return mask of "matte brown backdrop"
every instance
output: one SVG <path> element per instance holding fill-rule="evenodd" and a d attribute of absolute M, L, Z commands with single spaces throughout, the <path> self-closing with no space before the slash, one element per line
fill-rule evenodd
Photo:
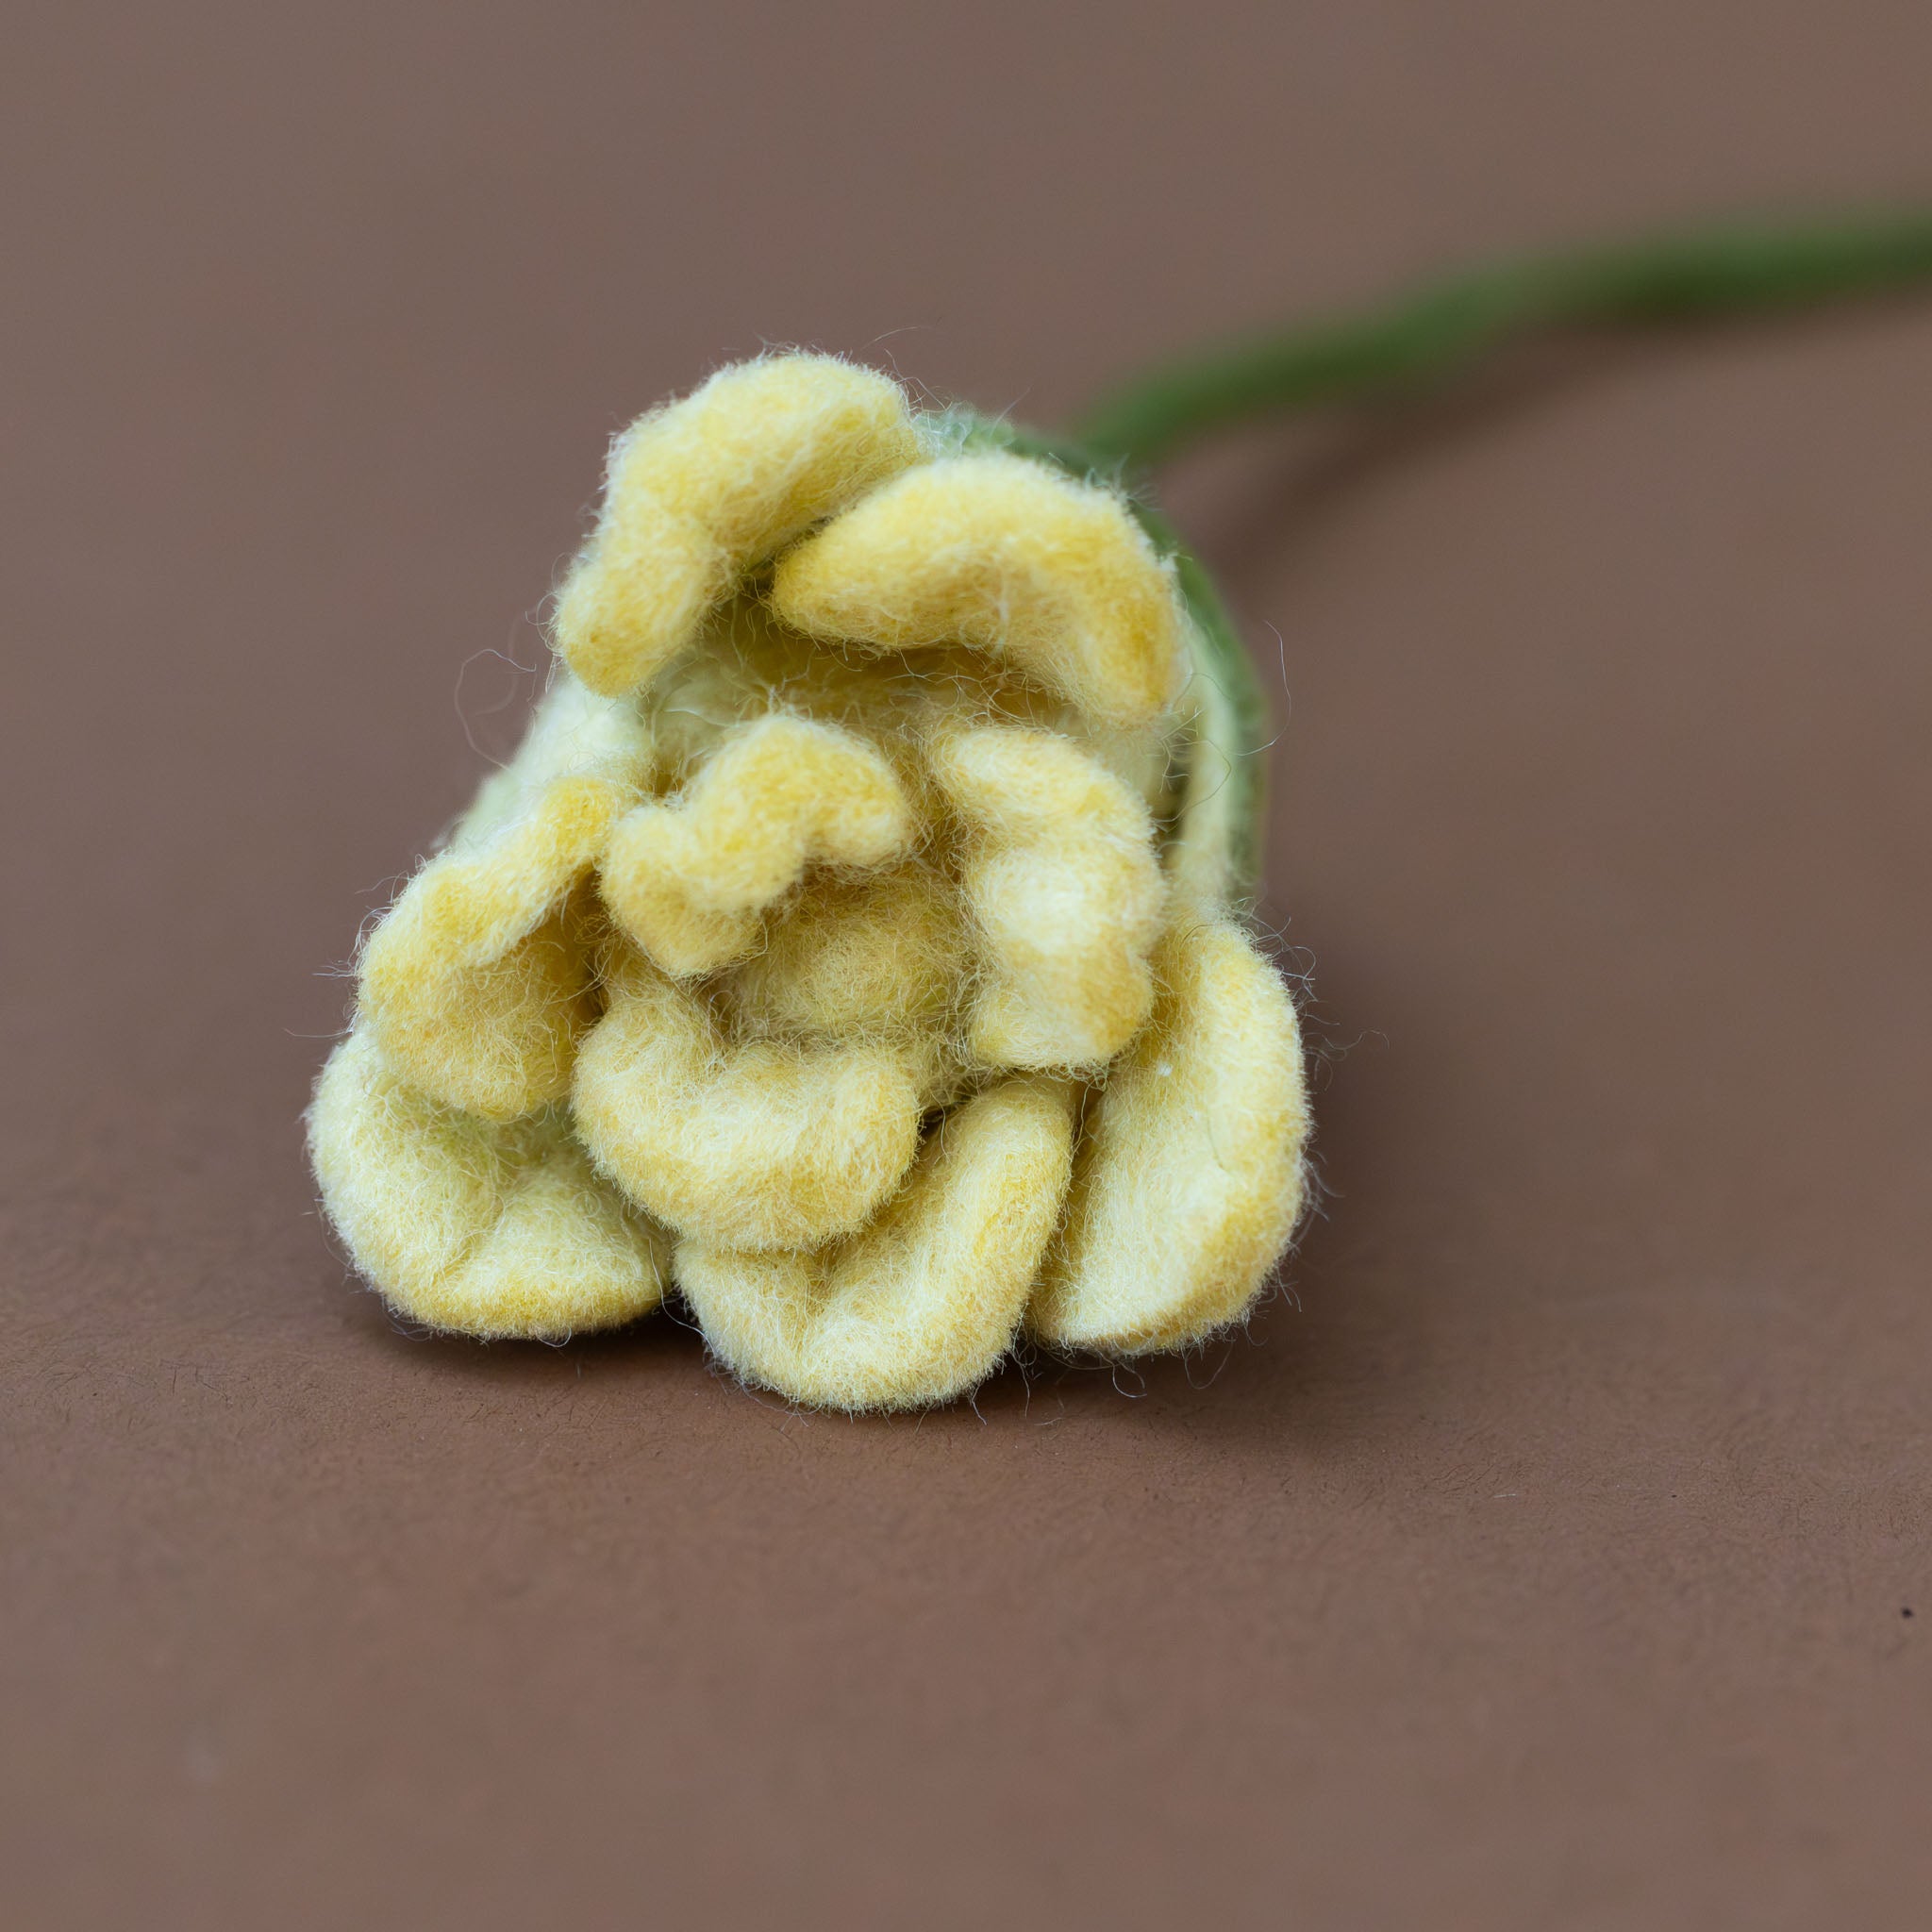
<path fill-rule="evenodd" d="M 348 1278 L 315 1216 L 297 1126 L 358 925 L 513 734 L 539 606 L 593 497 L 606 435 L 646 403 L 768 340 L 853 350 L 931 387 L 1051 423 L 1110 376 L 1194 338 L 1370 294 L 1436 263 L 1704 212 L 1932 191 L 1932 12 L 1906 0 L 1496 0 L 1106 8 L 212 6 L 22 14 L 5 69 L 7 381 L 4 1644 L 0 1644 L 0 1866 L 21 1927 L 823 1924 L 1604 1927 L 1925 1924 L 1932 1619 L 1927 965 L 1932 698 L 1932 307 L 1910 304 L 1557 359 L 1418 419 L 1265 433 L 1172 479 L 1171 504 L 1227 583 L 1281 706 L 1268 915 L 1313 969 L 1325 1212 L 1251 1340 L 1136 1376 L 1041 1369 L 924 1420 L 831 1421 L 739 1393 L 675 1321 L 557 1351 L 409 1340 Z"/>

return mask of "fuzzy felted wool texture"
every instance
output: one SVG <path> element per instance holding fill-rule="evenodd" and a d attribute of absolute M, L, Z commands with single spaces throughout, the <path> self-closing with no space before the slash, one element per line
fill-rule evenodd
<path fill-rule="evenodd" d="M 783 353 L 729 368 L 617 440 L 599 524 L 558 596 L 558 664 L 522 748 L 365 940 L 353 1025 L 323 1072 L 308 1123 L 325 1205 L 357 1264 L 404 1317 L 441 1331 L 553 1339 L 637 1319 L 675 1288 L 732 1371 L 803 1404 L 855 1409 L 930 1405 L 971 1390 L 1017 1342 L 1116 1357 L 1191 1345 L 1244 1318 L 1291 1237 L 1301 1205 L 1308 1118 L 1293 1003 L 1241 915 L 1241 703 L 1158 526 L 1108 483 L 965 413 L 918 410 L 895 382 L 835 357 Z"/>

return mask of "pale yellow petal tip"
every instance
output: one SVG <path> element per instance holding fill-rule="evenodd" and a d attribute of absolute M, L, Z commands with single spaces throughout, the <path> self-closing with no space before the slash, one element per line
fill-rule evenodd
<path fill-rule="evenodd" d="M 788 352 L 727 367 L 688 397 L 640 419 L 614 444 L 604 508 L 596 532 L 561 589 L 553 627 L 555 647 L 593 691 L 616 694 L 641 689 L 694 641 L 704 619 L 744 575 L 817 521 L 841 508 L 857 495 L 924 458 L 924 446 L 903 391 L 889 377 L 836 357 Z"/>
<path fill-rule="evenodd" d="M 961 643 L 991 653 L 1107 724 L 1149 724 L 1175 701 L 1184 676 L 1184 617 L 1174 576 L 1118 494 L 1028 459 L 1004 453 L 961 455 L 928 464 L 878 488 L 777 561 L 772 601 L 780 616 L 808 634 L 889 651 Z"/>
<path fill-rule="evenodd" d="M 667 1245 L 661 1233 L 597 1174 L 560 1117 L 551 1113 L 503 1126 L 442 1106 L 402 1078 L 368 1034 L 358 1030 L 337 1047 L 322 1074 L 308 1119 L 310 1154 L 327 1212 L 358 1266 L 399 1315 L 433 1329 L 486 1339 L 565 1340 L 574 1334 L 621 1325 L 657 1308 L 664 1292 Z"/>
<path fill-rule="evenodd" d="M 1130 1355 L 1187 1347 L 1245 1319 L 1291 1239 L 1303 1204 L 1304 1158 L 1309 1121 L 1296 1016 L 1287 987 L 1240 927 L 1225 920 L 1173 930 L 1156 956 L 1161 996 L 1150 1026 L 1113 1070 L 1092 1114 L 1066 1223 L 1026 1316 L 1030 1334 L 1056 1349 Z"/>

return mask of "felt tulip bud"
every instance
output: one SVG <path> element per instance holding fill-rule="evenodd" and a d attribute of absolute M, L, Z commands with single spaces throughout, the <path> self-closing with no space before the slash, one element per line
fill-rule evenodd
<path fill-rule="evenodd" d="M 932 1404 L 971 1389 L 1026 1334 L 1051 1346 L 1117 1355 L 1187 1346 L 1245 1316 L 1296 1224 L 1307 1120 L 1293 1005 L 1241 917 L 1251 860 L 1253 690 L 1223 620 L 1151 523 L 1108 480 L 968 414 L 918 412 L 893 381 L 833 357 L 776 354 L 724 372 L 618 440 L 600 522 L 558 598 L 558 668 L 521 752 L 364 943 L 355 1024 L 319 1084 L 309 1131 L 325 1203 L 358 1264 L 407 1318 L 469 1335 L 553 1339 L 636 1318 L 675 1284 L 730 1368 L 799 1402 L 852 1409 Z"/>

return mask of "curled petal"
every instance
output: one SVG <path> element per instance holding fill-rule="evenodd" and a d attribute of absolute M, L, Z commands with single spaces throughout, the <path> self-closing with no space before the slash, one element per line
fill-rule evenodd
<path fill-rule="evenodd" d="M 441 1106 L 399 1076 L 368 1033 L 358 1030 L 338 1046 L 321 1078 L 308 1121 L 311 1157 L 330 1217 L 360 1268 L 402 1313 L 433 1327 L 478 1336 L 555 1339 L 625 1323 L 654 1309 L 662 1298 L 665 1241 L 594 1170 L 563 1119 L 552 1112 L 502 1126 Z"/>
<path fill-rule="evenodd" d="M 605 507 L 596 533 L 563 587 L 554 625 L 557 647 L 580 678 L 598 691 L 619 693 L 642 688 L 693 640 L 706 615 L 746 572 L 815 521 L 838 509 L 864 490 L 922 458 L 924 448 L 898 385 L 873 372 L 826 355 L 780 355 L 724 369 L 689 397 L 641 419 L 613 446 Z"/>
<path fill-rule="evenodd" d="M 921 1105 L 917 1067 L 908 1054 L 887 1044 L 823 1046 L 727 1041 L 706 1004 L 639 960 L 621 963 L 608 981 L 609 1008 L 585 1041 L 576 1064 L 574 1107 L 579 1132 L 602 1167 L 640 1204 L 680 1233 L 748 1249 L 810 1246 L 860 1226 L 903 1176 L 917 1149 Z"/>
<path fill-rule="evenodd" d="M 698 1241 L 679 1244 L 675 1270 L 712 1347 L 740 1376 L 803 1403 L 848 1409 L 915 1407 L 945 1400 L 979 1383 L 1009 1346 L 1058 1213 L 1069 1169 L 1073 1112 L 1065 1090 L 1042 1079 L 1009 1079 L 966 1105 L 933 1136 L 908 1185 L 860 1236 L 821 1254 L 750 1255 Z"/>
<path fill-rule="evenodd" d="M 495 1121 L 511 1121 L 566 1097 L 577 1045 L 596 1015 L 587 906 L 570 904 L 480 964 L 464 963 L 439 927 L 434 896 L 406 894 L 370 941 L 363 958 L 358 1015 L 395 1066 L 434 1099 Z"/>
<path fill-rule="evenodd" d="M 985 1064 L 1036 1067 L 1091 1066 L 1112 1058 L 1144 1024 L 1154 1000 L 1148 958 L 1159 931 L 1165 892 L 1147 806 L 1125 783 L 1074 742 L 1056 732 L 989 726 L 937 735 L 930 748 L 934 774 L 953 807 L 974 834 L 963 867 L 963 888 L 989 964 L 971 1024 L 970 1049 Z"/>
<path fill-rule="evenodd" d="M 576 1042 L 593 1016 L 586 906 L 577 892 L 614 824 L 638 794 L 648 748 L 636 723 L 572 683 L 552 691 L 519 758 L 491 783 L 448 849 L 422 869 L 372 935 L 359 960 L 358 1014 L 395 1067 L 433 1097 L 495 1120 L 510 1119 L 558 1101 L 567 1093 Z"/>
<path fill-rule="evenodd" d="M 672 804 L 641 804 L 616 825 L 601 862 L 603 899 L 613 916 L 664 971 L 682 975 L 712 971 L 753 949 L 758 937 L 758 915 L 792 887 L 812 860 L 854 868 L 874 868 L 904 854 L 918 830 L 909 803 L 888 760 L 869 742 L 837 726 L 780 714 L 736 727 L 727 734 L 683 797 Z"/>
<path fill-rule="evenodd" d="M 995 655 L 1107 724 L 1142 726 L 1157 718 L 1176 696 L 1183 672 L 1181 610 L 1172 575 L 1118 496 L 1011 454 L 965 455 L 931 463 L 885 484 L 778 560 L 772 599 L 782 619 L 809 634 L 892 651 L 958 642 Z"/>
<path fill-rule="evenodd" d="M 1071 1195 L 1067 1224 L 1026 1317 L 1030 1331 L 1050 1345 L 1125 1355 L 1185 1346 L 1242 1317 L 1290 1237 L 1303 1200 L 1302 1157 L 1309 1124 L 1293 1006 L 1282 982 L 1236 924 L 1217 920 L 1173 930 L 1156 955 L 1161 995 L 1151 1025 L 1114 1070 L 1088 1122 L 1088 1141 Z"/>

